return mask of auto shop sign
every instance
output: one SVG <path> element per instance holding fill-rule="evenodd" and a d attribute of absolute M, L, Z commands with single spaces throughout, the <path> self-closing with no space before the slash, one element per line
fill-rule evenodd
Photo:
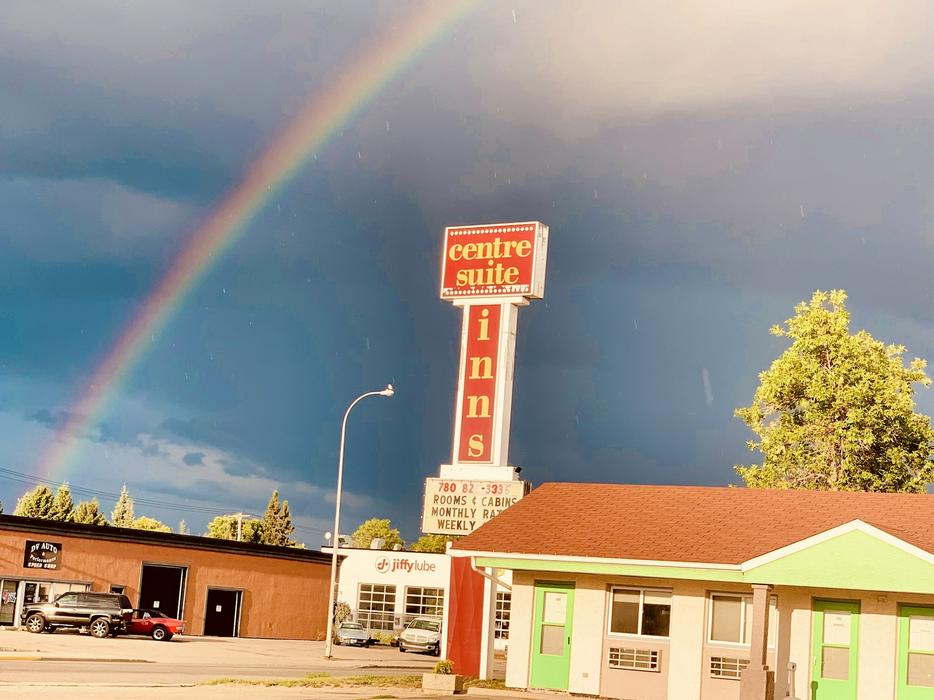
<path fill-rule="evenodd" d="M 382 574 L 397 572 L 411 573 L 416 572 L 436 572 L 437 566 L 434 562 L 412 558 L 405 557 L 401 558 L 391 558 L 385 555 L 378 558 L 375 563 L 376 571 Z"/>
<path fill-rule="evenodd" d="M 23 565 L 25 568 L 42 569 L 58 569 L 60 564 L 60 559 L 62 548 L 61 543 L 42 541 L 33 541 L 27 540 L 25 544 L 24 553 L 24 561 Z"/>

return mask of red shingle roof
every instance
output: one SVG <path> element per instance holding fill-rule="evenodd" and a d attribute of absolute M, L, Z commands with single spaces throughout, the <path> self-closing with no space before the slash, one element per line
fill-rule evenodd
<path fill-rule="evenodd" d="M 934 495 L 745 489 L 740 488 L 566 483 L 546 483 L 473 533 L 452 545 L 459 550 L 505 553 L 726 564 L 738 564 L 859 518 L 867 523 L 934 554 Z"/>

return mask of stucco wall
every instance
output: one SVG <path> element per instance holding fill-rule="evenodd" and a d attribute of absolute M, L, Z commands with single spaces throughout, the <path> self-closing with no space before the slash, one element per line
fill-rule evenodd
<path fill-rule="evenodd" d="M 208 587 L 243 589 L 240 636 L 293 639 L 324 639 L 330 567 L 324 563 L 161 545 L 94 539 L 49 533 L 0 530 L 0 577 L 24 580 L 73 580 L 91 583 L 91 591 L 108 592 L 111 584 L 124 585 L 130 601 L 137 605 L 143 563 L 188 567 L 182 616 L 186 622 L 186 633 L 200 635 L 204 630 L 205 602 Z M 50 540 L 62 543 L 61 566 L 55 570 L 26 569 L 22 566 L 25 540 Z"/>
<path fill-rule="evenodd" d="M 739 681 L 708 681 L 709 655 L 718 648 L 705 644 L 709 592 L 750 594 L 750 588 L 744 585 L 625 577 L 609 577 L 574 574 L 514 572 L 512 624 L 506 681 L 509 687 L 526 688 L 528 680 L 535 580 L 573 580 L 576 586 L 569 692 L 625 698 L 660 698 L 666 696 L 641 682 L 620 685 L 608 680 L 604 647 L 608 590 L 613 585 L 641 586 L 672 589 L 673 593 L 668 663 L 667 698 L 674 700 L 719 700 L 738 696 Z M 860 601 L 858 676 L 859 700 L 876 700 L 895 697 L 897 645 L 897 612 L 899 604 L 934 606 L 934 596 L 831 589 L 816 589 L 778 586 L 773 592 L 778 604 L 778 643 L 775 651 L 769 653 L 769 664 L 776 672 L 776 698 L 786 696 L 787 662 L 794 661 L 798 665 L 794 693 L 799 698 L 810 697 L 812 605 L 815 598 Z M 730 655 L 748 658 L 749 647 L 734 646 Z M 643 677 L 658 675 L 643 673 Z"/>
<path fill-rule="evenodd" d="M 513 573 L 509 650 L 507 657 L 506 678 L 505 682 L 507 687 L 524 689 L 528 687 L 531 646 L 532 622 L 534 599 L 534 578 L 531 573 L 517 571 Z"/>

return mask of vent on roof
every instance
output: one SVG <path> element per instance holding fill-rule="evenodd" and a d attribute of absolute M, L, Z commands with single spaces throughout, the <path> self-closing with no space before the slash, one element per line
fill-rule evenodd
<path fill-rule="evenodd" d="M 660 650 L 654 650 L 633 648 L 609 647 L 608 666 L 612 668 L 658 672 L 660 668 Z"/>
<path fill-rule="evenodd" d="M 749 659 L 714 656 L 710 658 L 710 673 L 711 677 L 726 679 L 734 679 L 739 680 L 741 676 L 741 672 L 749 665 Z"/>

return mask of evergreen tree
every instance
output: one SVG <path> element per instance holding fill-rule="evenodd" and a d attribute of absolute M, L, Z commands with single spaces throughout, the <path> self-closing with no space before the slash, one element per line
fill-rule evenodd
<path fill-rule="evenodd" d="M 32 491 L 26 492 L 18 501 L 13 514 L 18 516 L 35 518 L 50 519 L 54 506 L 54 498 L 50 489 L 42 483 Z"/>
<path fill-rule="evenodd" d="M 178 526 L 178 534 L 182 534 L 186 535 L 191 534 L 184 519 L 181 519 Z"/>
<path fill-rule="evenodd" d="M 133 520 L 131 527 L 135 529 L 163 532 L 172 532 L 171 528 L 164 523 L 153 518 L 145 516 L 141 516 Z"/>
<path fill-rule="evenodd" d="M 129 496 L 126 485 L 124 484 L 111 516 L 111 522 L 114 526 L 132 528 L 135 520 L 133 499 Z"/>
<path fill-rule="evenodd" d="M 79 503 L 75 509 L 74 518 L 74 522 L 78 523 L 102 526 L 107 524 L 104 514 L 100 510 L 98 499 L 94 498 L 90 501 L 83 501 Z"/>
<path fill-rule="evenodd" d="M 763 372 L 751 406 L 735 411 L 759 438 L 747 445 L 763 454 L 762 465 L 735 467 L 748 486 L 766 488 L 924 492 L 926 483 L 934 481 L 934 431 L 929 418 L 914 411 L 914 384 L 927 386 L 932 382 L 925 373 L 926 361 L 915 358 L 906 367 L 903 362 L 904 346 L 883 344 L 864 330 L 850 334 L 845 291 L 835 290 L 828 293 L 816 291 L 809 302 L 796 305 L 794 317 L 771 329 L 772 335 L 791 339 L 791 346 Z"/>
<path fill-rule="evenodd" d="M 50 514 L 50 519 L 63 522 L 74 522 L 75 518 L 75 508 L 68 483 L 64 482 L 58 487 L 54 500 L 52 510 Z"/>
<path fill-rule="evenodd" d="M 291 535 L 294 531 L 288 501 L 282 501 L 280 506 L 278 491 L 274 489 L 262 519 L 262 543 L 280 546 L 293 546 L 297 544 L 291 539 Z"/>
<path fill-rule="evenodd" d="M 399 530 L 391 527 L 390 519 L 371 518 L 361 523 L 352 535 L 353 548 L 369 548 L 373 539 L 379 538 L 383 540 L 382 549 L 391 550 L 397 545 L 404 546 L 405 542 L 401 537 Z"/>

